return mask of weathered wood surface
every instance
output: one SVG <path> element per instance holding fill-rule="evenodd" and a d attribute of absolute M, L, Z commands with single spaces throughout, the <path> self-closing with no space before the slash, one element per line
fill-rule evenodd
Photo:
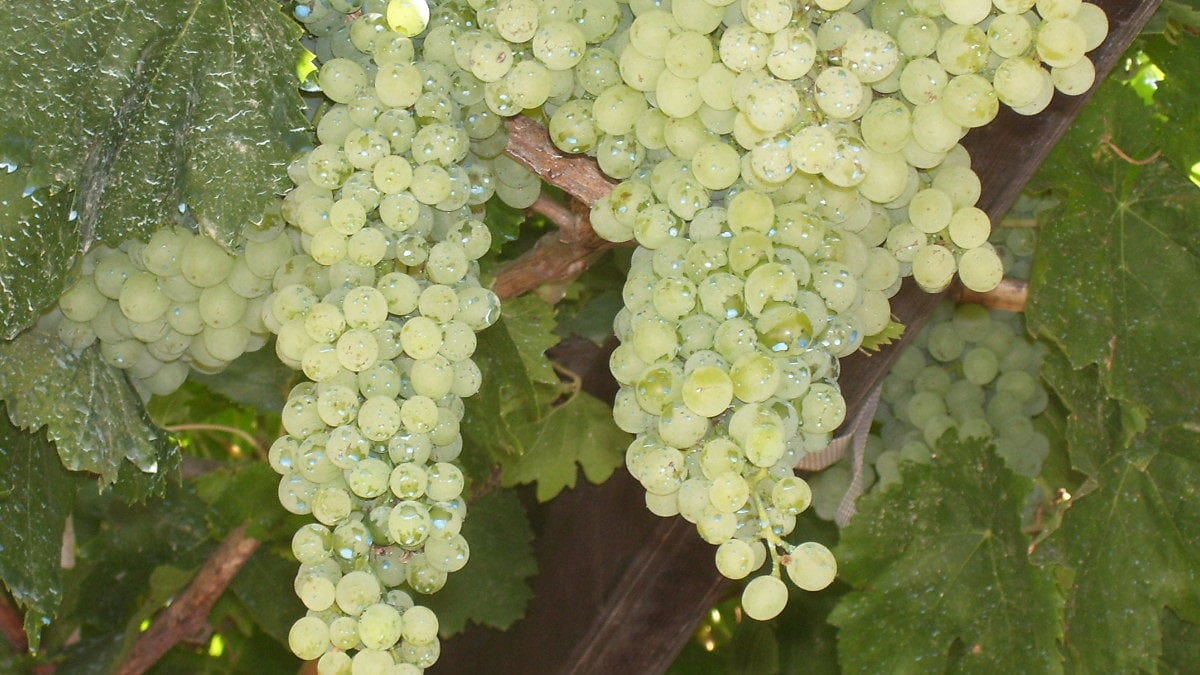
<path fill-rule="evenodd" d="M 714 548 L 700 540 L 692 525 L 679 518 L 664 519 L 653 516 L 644 508 L 642 488 L 621 469 L 601 487 L 583 483 L 545 505 L 532 505 L 530 511 L 537 534 L 538 575 L 534 580 L 534 596 L 527 617 L 505 632 L 475 627 L 445 643 L 440 661 L 431 673 L 542 675 L 559 673 L 612 675 L 660 673 L 667 669 L 712 604 L 726 591 L 729 583 L 716 572 L 712 559 Z M 984 186 L 979 206 L 996 219 L 1004 214 L 1088 99 L 1057 95 L 1050 107 L 1036 118 L 1022 117 L 1004 109 L 994 123 L 973 133 L 964 141 Z M 1110 38 L 1091 55 L 1101 76 L 1110 71 L 1157 7 L 1159 1 L 1092 0 L 1109 14 Z M 843 361 L 841 384 L 852 414 L 884 375 L 904 344 L 899 344 L 874 356 L 853 355 Z M 575 340 L 558 347 L 556 355 L 583 378 L 589 391 L 610 398 L 617 388 L 607 373 L 607 351 Z M 893 310 L 914 334 L 941 296 L 927 296 L 908 285 L 893 302 Z"/>

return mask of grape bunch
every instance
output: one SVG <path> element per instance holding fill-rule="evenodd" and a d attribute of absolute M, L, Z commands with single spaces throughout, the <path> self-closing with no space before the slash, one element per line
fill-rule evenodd
<path fill-rule="evenodd" d="M 900 357 L 882 385 L 882 396 L 864 454 L 864 487 L 877 484 L 879 490 L 899 481 L 899 465 L 903 462 L 928 463 L 939 451 L 939 439 L 952 430 L 958 438 L 990 441 L 1012 471 L 1034 479 L 1039 474 L 1050 447 L 1047 437 L 1035 427 L 1036 418 L 1048 405 L 1048 394 L 1038 378 L 1044 347 L 1026 335 L 1020 315 L 971 304 L 955 306 L 947 301 L 934 312 L 929 323 Z M 813 508 L 819 517 L 833 520 L 853 478 L 852 460 L 848 457 L 809 479 L 813 492 Z"/>
<path fill-rule="evenodd" d="M 286 510 L 316 519 L 296 531 L 291 547 L 300 564 L 294 589 L 309 612 L 290 629 L 289 644 L 296 656 L 317 662 L 319 673 L 415 673 L 431 666 L 440 654 L 437 616 L 414 597 L 436 592 L 469 561 L 470 548 L 460 529 L 467 514 L 464 474 L 455 462 L 462 451 L 463 398 L 478 392 L 482 374 L 472 359 L 477 333 L 499 319 L 498 296 L 480 285 L 478 259 L 491 249 L 491 233 L 481 219 L 483 203 L 494 196 L 520 208 L 539 197 L 540 180 L 500 153 L 507 139 L 499 117 L 484 104 L 484 85 L 436 60 L 438 36 L 463 23 L 467 5 L 442 4 L 424 18 L 421 3 L 398 0 L 389 3 L 322 0 L 295 5 L 295 15 L 308 27 L 319 66 L 314 81 L 326 99 L 315 125 L 319 144 L 289 166 L 293 184 L 279 209 L 303 250 L 276 275 L 264 315 L 281 361 L 307 378 L 291 390 L 282 418 L 285 434 L 272 445 L 268 460 L 281 477 L 278 496 Z"/>
<path fill-rule="evenodd" d="M 242 354 L 264 347 L 270 334 L 262 320 L 262 310 L 276 272 L 295 252 L 278 213 L 268 213 L 261 221 L 244 228 L 244 247 L 234 256 L 210 238 L 178 225 L 162 227 L 145 242 L 129 239 L 115 248 L 100 245 L 90 250 L 82 262 L 82 276 L 59 298 L 57 328 L 60 338 L 73 349 L 82 349 L 98 341 L 100 353 L 106 363 L 124 370 L 142 397 L 170 394 L 183 384 L 190 368 L 206 373 L 217 373 Z"/>
<path fill-rule="evenodd" d="M 502 117 L 536 107 L 558 149 L 594 156 L 602 171 L 623 182 L 591 208 L 591 225 L 606 240 L 638 243 L 614 331 L 623 344 L 612 356 L 612 371 L 622 386 L 613 412 L 620 426 L 638 436 L 627 452 L 627 467 L 647 490 L 647 504 L 656 514 L 682 514 L 717 551 L 717 567 L 731 578 L 745 578 L 771 560 L 770 570 L 751 580 L 742 599 L 750 617 L 776 616 L 787 600 L 783 571 L 802 588 L 821 588 L 832 580 L 837 568 L 827 549 L 814 541 L 796 546 L 785 539 L 810 498 L 808 486 L 791 472 L 798 458 L 822 449 L 846 412 L 837 384 L 838 361 L 890 324 L 889 300 L 907 275 L 928 291 L 943 291 L 955 277 L 972 290 L 989 290 L 1003 278 L 1002 258 L 989 242 L 990 220 L 975 204 L 982 188 L 959 141 L 969 130 L 991 122 L 1002 103 L 1025 115 L 1045 108 L 1055 91 L 1082 93 L 1095 76 L 1086 52 L 1101 43 L 1107 28 L 1102 10 L 1076 0 L 819 0 L 799 6 L 783 0 L 603 0 L 585 3 L 526 0 L 472 3 L 476 25 L 446 26 L 437 36 L 446 66 L 484 81 L 484 104 Z"/>

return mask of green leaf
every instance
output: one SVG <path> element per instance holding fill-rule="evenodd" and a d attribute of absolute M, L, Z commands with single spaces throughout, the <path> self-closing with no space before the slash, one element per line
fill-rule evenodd
<path fill-rule="evenodd" d="M 445 587 L 434 595 L 414 597 L 418 604 L 425 604 L 437 613 L 442 636 L 447 637 L 462 631 L 469 622 L 504 630 L 523 616 L 532 593 L 527 580 L 538 571 L 532 548 L 533 533 L 519 500 L 511 491 L 497 490 L 470 504 L 468 516 L 463 525 L 462 535 L 470 542 L 470 559 L 466 567 L 450 576 Z"/>
<path fill-rule="evenodd" d="M 1200 624 L 1184 621 L 1169 610 L 1164 610 L 1162 619 L 1164 631 L 1163 644 L 1163 654 L 1160 663 L 1160 672 L 1183 675 L 1194 672 L 1196 665 L 1200 663 Z"/>
<path fill-rule="evenodd" d="M 467 414 L 462 423 L 463 434 L 470 445 L 484 450 L 494 461 L 523 454 L 532 442 L 538 421 L 549 411 L 549 404 L 560 393 L 560 381 L 544 352 L 560 340 L 553 333 L 554 321 L 552 308 L 538 298 L 523 297 L 504 301 L 502 317 L 494 325 L 478 334 L 478 344 L 475 356 L 483 377 L 480 392 L 465 400 Z"/>
<path fill-rule="evenodd" d="M 1162 35 L 1146 39 L 1142 47 L 1154 64 L 1167 75 L 1157 85 L 1154 96 L 1158 111 L 1168 118 L 1170 126 L 1170 142 L 1161 143 L 1162 151 L 1180 174 L 1187 175 L 1192 172 L 1192 168 L 1200 159 L 1200 96 L 1200 37 L 1188 32 L 1177 32 L 1169 37 Z M 1185 9 L 1192 20 L 1200 19 L 1200 12 L 1196 8 L 1180 8 L 1180 12 L 1171 12 L 1173 19 Z"/>
<path fill-rule="evenodd" d="M 38 617 L 52 618 L 57 614 L 62 598 L 60 559 L 64 526 L 73 506 L 80 480 L 63 469 L 53 446 L 43 433 L 26 433 L 11 425 L 6 416 L 0 413 L 0 464 L 4 469 L 0 484 L 0 577 L 15 600 L 26 609 L 26 629 L 32 649 L 38 647 L 42 625 Z"/>
<path fill-rule="evenodd" d="M 535 385 L 547 385 L 557 392 L 560 381 L 545 352 L 559 343 L 560 339 L 554 332 L 555 324 L 554 309 L 544 301 L 534 296 L 522 296 L 505 301 L 503 305 L 503 314 L 505 326 L 516 348 L 528 377 Z"/>
<path fill-rule="evenodd" d="M 1138 408 L 1153 410 L 1158 425 L 1185 424 L 1199 422 L 1195 401 L 1200 399 L 1200 361 L 1182 356 L 1200 353 L 1200 334 L 1193 322 L 1200 313 L 1200 294 L 1175 290 L 1200 288 L 1200 229 L 1195 226 L 1195 215 L 1200 209 L 1200 190 L 1164 160 L 1138 166 L 1121 157 L 1113 147 L 1132 158 L 1148 158 L 1163 144 L 1161 123 L 1130 88 L 1110 80 L 1100 90 L 1044 165 L 1038 180 L 1053 187 L 1063 202 L 1043 219 L 1038 256 L 1033 269 L 1027 319 L 1031 331 L 1051 339 L 1063 349 L 1075 369 L 1091 364 L 1099 366 L 1107 393 L 1122 402 L 1131 419 L 1139 415 Z"/>
<path fill-rule="evenodd" d="M 215 374 L 191 373 L 189 378 L 234 402 L 277 417 L 285 406 L 290 385 L 296 380 L 296 372 L 284 366 L 275 353 L 273 340 L 256 352 L 248 352 L 237 358 L 223 371 Z"/>
<path fill-rule="evenodd" d="M 230 584 L 230 589 L 262 631 L 286 646 L 288 634 L 294 620 L 305 613 L 305 609 L 296 595 L 293 586 L 293 580 L 296 574 L 296 562 L 270 551 L 264 546 L 255 553 Z"/>
<path fill-rule="evenodd" d="M 1021 531 L 1020 512 L 1033 483 L 1011 472 L 989 447 L 979 442 L 943 442 L 943 451 L 929 464 L 903 464 L 901 482 L 860 499 L 858 512 L 847 528 L 836 551 L 841 577 L 858 589 L 842 598 L 829 620 L 840 628 L 839 653 L 845 673 L 938 672 L 953 664 L 955 670 L 979 672 L 1010 672 L 1015 663 L 1028 672 L 1050 673 L 1062 670 L 1057 640 L 1061 632 L 1061 602 L 1049 573 L 1034 566 L 1027 557 L 1029 538 Z"/>
<path fill-rule="evenodd" d="M 485 204 L 485 221 L 492 235 L 491 251 L 495 253 L 500 252 L 506 244 L 516 240 L 520 236 L 520 231 L 527 219 L 524 211 L 509 206 L 498 198 L 491 198 Z"/>
<path fill-rule="evenodd" d="M 616 315 L 624 306 L 624 301 L 620 290 L 610 290 L 599 294 L 580 304 L 575 311 L 565 316 L 556 329 L 560 336 L 579 335 L 599 345 L 604 343 L 613 333 L 613 321 Z"/>
<path fill-rule="evenodd" d="M 518 456 L 523 453 L 543 408 L 533 384 L 525 371 L 518 351 L 508 331 L 505 320 L 501 318 L 496 324 L 478 334 L 478 343 L 474 358 L 482 373 L 482 383 L 479 392 L 464 400 L 466 413 L 460 425 L 469 450 L 481 449 L 492 461 L 480 463 L 488 465 L 506 456 Z"/>
<path fill-rule="evenodd" d="M 730 646 L 730 675 L 762 675 L 780 672 L 780 649 L 775 630 L 769 624 L 748 620 L 738 626 Z"/>
<path fill-rule="evenodd" d="M 1196 607 L 1200 564 L 1197 560 L 1196 542 L 1200 540 L 1200 511 L 1194 496 L 1200 487 L 1200 473 L 1197 469 L 1194 439 L 1171 433 L 1154 448 L 1139 440 L 1127 453 L 1117 454 L 1094 479 L 1100 487 L 1078 498 L 1064 516 L 1062 525 L 1048 540 L 1049 545 L 1061 548 L 1064 561 L 1074 572 L 1073 583 L 1067 591 L 1068 605 L 1065 644 L 1069 658 L 1078 672 L 1107 672 L 1152 671 L 1161 647 L 1160 610 L 1164 604 Z"/>
<path fill-rule="evenodd" d="M 537 500 L 547 501 L 566 488 L 574 487 L 579 465 L 590 482 L 600 483 L 606 480 L 622 462 L 631 437 L 615 425 L 610 406 L 581 390 L 569 400 L 555 409 L 539 424 L 533 441 L 524 454 L 514 460 L 504 462 L 503 484 L 507 487 L 524 483 L 537 483 Z"/>
<path fill-rule="evenodd" d="M 117 481 L 119 469 L 132 473 L 122 462 L 127 458 L 138 469 L 154 478 L 147 487 L 156 489 L 178 463 L 178 451 L 150 421 L 140 401 L 122 372 L 104 363 L 96 347 L 89 348 L 77 354 L 56 338 L 32 329 L 10 342 L 0 342 L 0 399 L 8 402 L 9 418 L 19 427 L 32 431 L 46 427 L 50 438 L 57 446 L 64 465 L 71 470 L 98 473 L 104 485 Z"/>
<path fill-rule="evenodd" d="M 198 479 L 196 486 L 199 497 L 208 505 L 207 516 L 213 527 L 219 531 L 227 531 L 245 522 L 249 522 L 248 535 L 260 539 L 269 539 L 292 534 L 297 526 L 280 504 L 277 489 L 279 478 L 266 463 L 257 461 L 244 461 L 232 464 L 226 468 L 208 473 Z"/>
<path fill-rule="evenodd" d="M 1069 411 L 1067 437 L 1074 465 L 1090 477 L 1070 502 L 1059 527 L 1046 541 L 1042 556 L 1071 570 L 1067 599 L 1065 646 L 1070 663 L 1077 672 L 1106 672 L 1153 671 L 1162 647 L 1161 611 L 1165 604 L 1200 620 L 1200 597 L 1196 580 L 1200 578 L 1200 565 L 1195 542 L 1200 541 L 1200 505 L 1194 497 L 1200 489 L 1200 461 L 1195 432 L 1179 427 L 1153 428 L 1147 433 L 1130 438 L 1123 425 L 1119 403 L 1106 398 L 1098 367 L 1072 370 L 1062 355 L 1052 353 L 1047 357 L 1042 373 Z"/>
<path fill-rule="evenodd" d="M 0 32 L 9 37 L 0 49 L 0 92 L 6 103 L 0 110 L 0 156 L 19 161 L 23 155 L 56 180 L 77 188 L 76 204 L 85 245 L 93 239 L 112 244 L 131 237 L 144 237 L 182 212 L 205 233 L 231 246 L 244 225 L 262 214 L 267 203 L 285 187 L 285 166 L 304 141 L 305 125 L 293 67 L 301 57 L 300 30 L 277 3 L 248 0 L 162 0 L 150 4 L 128 0 L 64 0 L 48 7 L 25 2 L 0 2 Z"/>
<path fill-rule="evenodd" d="M 861 349 L 868 352 L 877 352 L 904 336 L 905 328 L 904 324 L 894 321 L 889 321 L 888 325 L 878 334 L 866 337 L 863 342 Z"/>
<path fill-rule="evenodd" d="M 1173 0 L 1164 0 L 1160 8 L 1159 14 L 1165 13 L 1168 18 L 1172 21 L 1194 29 L 1200 29 L 1200 8 L 1196 7 L 1194 0 L 1189 1 Z"/>
<path fill-rule="evenodd" d="M 620 249 L 606 254 L 593 264 L 568 287 L 565 298 L 557 304 L 558 324 L 556 331 L 560 336 L 567 337 L 573 334 L 586 338 L 600 346 L 612 337 L 615 315 L 624 307 L 623 290 L 629 267 L 629 251 Z"/>
<path fill-rule="evenodd" d="M 75 624 L 70 645 L 62 651 L 65 660 L 58 669 L 64 673 L 109 673 L 137 636 L 140 620 L 161 608 L 163 601 L 152 592 L 151 579 L 159 567 L 170 566 L 179 570 L 197 569 L 217 544 L 210 537 L 205 518 L 205 504 L 184 487 L 169 483 L 167 497 L 144 504 L 128 505 L 92 491 L 81 491 L 74 518 L 78 544 L 78 560 L 76 568 L 67 573 L 69 592 L 64 600 L 62 615 Z"/>
<path fill-rule="evenodd" d="M 55 303 L 70 281 L 70 272 L 81 248 L 76 223 L 67 221 L 71 195 L 64 191 L 35 190 L 27 194 L 29 171 L 22 170 L 9 173 L 0 172 L 0 237 L 5 243 L 0 249 L 0 339 L 11 339 L 18 333 L 33 324 L 46 309 Z"/>

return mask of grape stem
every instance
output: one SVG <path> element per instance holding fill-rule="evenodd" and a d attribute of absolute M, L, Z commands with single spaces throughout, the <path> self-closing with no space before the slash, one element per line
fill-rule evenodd
<path fill-rule="evenodd" d="M 211 630 L 207 620 L 213 606 L 229 584 L 259 547 L 261 541 L 246 534 L 248 524 L 243 524 L 230 532 L 201 568 L 185 591 L 155 618 L 149 629 L 140 635 L 124 663 L 115 671 L 115 675 L 139 675 L 147 671 L 178 642 Z"/>
<path fill-rule="evenodd" d="M 752 491 L 751 498 L 757 511 L 759 519 L 762 524 L 759 531 L 761 537 L 765 540 L 772 563 L 772 576 L 781 577 L 779 549 L 787 549 L 786 543 L 772 530 L 769 519 L 761 500 L 757 494 Z M 760 469 L 752 481 L 756 484 L 765 479 L 768 474 L 767 469 Z"/>
<path fill-rule="evenodd" d="M 517 116 L 506 120 L 509 136 L 505 149 L 505 153 L 539 176 L 546 182 L 559 188 L 589 207 L 611 192 L 617 183 L 603 174 L 595 160 L 584 155 L 573 155 L 561 152 L 553 144 L 546 129 L 535 121 L 523 116 Z"/>
<path fill-rule="evenodd" d="M 543 195 L 528 208 L 558 225 L 558 229 L 542 236 L 532 249 L 502 269 L 497 275 L 492 289 L 503 299 L 517 296 L 549 283 L 569 282 L 583 273 L 600 254 L 616 245 L 599 237 L 591 227 L 588 212 L 592 204 L 613 190 L 615 183 L 601 172 L 594 159 L 586 156 L 564 154 L 553 145 L 545 128 L 531 119 L 519 116 L 507 120 L 509 135 L 505 152 L 547 182 L 561 189 L 574 199 L 571 205 L 565 205 Z"/>
<path fill-rule="evenodd" d="M 572 218 L 564 224 L 556 220 L 561 214 L 547 217 L 559 224 L 559 228 L 542 236 L 533 248 L 500 270 L 493 284 L 493 289 L 501 299 L 512 298 L 533 290 L 545 284 L 569 282 L 582 274 L 599 255 L 615 245 L 596 235 L 586 214 L 578 211 L 571 214 Z M 569 210 L 559 205 L 555 206 L 564 210 Z"/>
<path fill-rule="evenodd" d="M 577 227 L 578 216 L 576 212 L 545 194 L 540 194 L 533 204 L 526 209 L 527 213 L 539 213 L 561 228 L 570 228 Z"/>
<path fill-rule="evenodd" d="M 1028 282 L 1020 279 L 1010 278 L 1004 278 L 995 289 L 983 293 L 970 290 L 960 285 L 956 285 L 952 295 L 958 303 L 977 303 L 993 309 L 999 309 L 1014 312 L 1024 312 L 1026 308 L 1028 292 Z"/>

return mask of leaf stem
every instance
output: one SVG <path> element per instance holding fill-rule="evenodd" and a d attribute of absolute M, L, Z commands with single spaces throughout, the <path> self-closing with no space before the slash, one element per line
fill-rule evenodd
<path fill-rule="evenodd" d="M 164 427 L 168 431 L 174 433 L 186 431 L 217 432 L 230 434 L 238 437 L 244 440 L 260 455 L 264 454 L 266 450 L 260 442 L 253 436 L 244 430 L 225 425 L 202 423 L 195 423 L 191 424 L 181 424 Z"/>
<path fill-rule="evenodd" d="M 1113 142 L 1110 136 L 1106 135 L 1100 138 L 1101 143 L 1110 149 L 1120 158 L 1130 164 L 1140 166 L 1146 165 L 1155 161 L 1160 157 L 1162 153 L 1161 149 L 1157 150 L 1147 158 L 1141 160 L 1137 160 L 1133 158 L 1125 152 Z"/>
<path fill-rule="evenodd" d="M 582 389 L 583 384 L 583 380 L 581 376 L 558 362 L 551 360 L 550 364 L 557 374 L 568 379 L 569 384 L 565 391 L 572 397 Z"/>

